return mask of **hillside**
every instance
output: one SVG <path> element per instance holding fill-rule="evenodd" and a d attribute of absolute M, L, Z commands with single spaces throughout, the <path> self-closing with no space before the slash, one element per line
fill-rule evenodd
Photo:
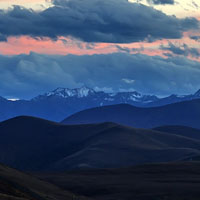
<path fill-rule="evenodd" d="M 187 101 L 168 105 L 160 107 L 144 108 L 135 107 L 127 104 L 123 104 L 107 106 L 99 107 L 86 110 L 77 113 L 67 118 L 62 121 L 63 124 L 83 124 L 96 123 L 100 123 L 108 121 L 130 126 L 140 128 L 152 128 L 160 126 L 173 125 L 178 125 L 191 127 L 195 128 L 200 129 L 200 100 L 190 100 L 192 101 Z"/>
<path fill-rule="evenodd" d="M 39 174 L 38 177 L 51 182 L 65 189 L 71 190 L 76 193 L 90 197 L 96 200 L 134 200 L 132 199 L 141 200 L 199 200 L 200 194 L 199 186 L 200 188 L 200 162 L 177 162 L 171 163 L 141 165 L 128 168 L 117 169 L 97 170 L 72 171 L 60 173 Z"/>
<path fill-rule="evenodd" d="M 36 118 L 23 116 L 11 119 L 0 123 L 0 162 L 21 170 L 34 171 L 60 171 L 68 169 L 93 168 L 115 168 L 145 163 L 175 161 L 180 160 L 187 160 L 200 155 L 200 141 L 190 138 L 178 135 L 161 132 L 153 130 L 131 128 L 113 123 L 108 123 L 85 125 L 64 125 Z"/>
<path fill-rule="evenodd" d="M 62 189 L 54 185 L 44 181 L 34 178 L 34 177 L 3 165 L 0 165 L 0 199 L 3 200 L 71 200 L 76 196 L 72 193 Z M 87 199 L 82 197 L 77 197 L 77 199 L 83 200 Z"/>
<path fill-rule="evenodd" d="M 160 126 L 162 127 L 157 127 L 152 130 L 155 130 L 168 133 L 173 134 L 180 135 L 186 137 L 188 137 L 194 139 L 200 140 L 200 129 L 195 129 L 190 127 L 182 126 Z"/>

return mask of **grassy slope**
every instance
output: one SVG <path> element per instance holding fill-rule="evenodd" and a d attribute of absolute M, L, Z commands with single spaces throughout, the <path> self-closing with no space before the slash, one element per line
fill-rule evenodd
<path fill-rule="evenodd" d="M 109 168 L 120 167 L 153 162 L 161 162 L 183 160 L 200 155 L 200 141 L 190 138 L 174 134 L 163 133 L 158 131 L 132 128 L 112 123 L 107 123 L 87 125 L 64 125 L 51 122 L 40 119 L 29 117 L 18 117 L 13 119 L 0 123 L 0 161 L 10 166 L 20 169 L 29 171 L 48 170 L 63 170 L 83 167 L 102 168 Z"/>
<path fill-rule="evenodd" d="M 29 175 L 10 168 L 2 165 L 0 165 L 0 199 L 3 200 L 71 200 L 74 195 L 71 193 L 67 191 L 63 190 L 58 187 L 54 185 L 38 179 Z M 80 197 L 80 200 L 85 199 Z"/>
<path fill-rule="evenodd" d="M 64 173 L 47 174 L 37 175 L 47 181 L 49 181 L 65 189 L 68 189 L 74 192 L 91 197 L 98 200 L 169 200 L 199 200 L 200 196 L 200 162 L 179 162 L 175 163 L 152 164 L 137 166 L 131 168 L 103 170 L 77 171 L 66 172 Z"/>

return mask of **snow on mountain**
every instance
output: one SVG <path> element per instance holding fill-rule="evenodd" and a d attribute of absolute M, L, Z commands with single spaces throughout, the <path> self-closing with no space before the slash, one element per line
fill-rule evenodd
<path fill-rule="evenodd" d="M 38 97 L 33 98 L 33 100 L 43 99 L 47 97 L 53 97 L 70 98 L 72 97 L 77 98 L 83 98 L 96 93 L 95 92 L 93 89 L 92 89 L 84 86 L 84 87 L 72 89 L 66 88 L 60 88 L 60 87 L 52 91 L 46 93 L 42 95 L 36 96 Z"/>
<path fill-rule="evenodd" d="M 82 98 L 87 96 L 91 94 L 94 94 L 95 92 L 94 90 L 84 86 L 84 87 L 72 89 L 66 88 L 58 88 L 52 91 L 45 94 L 43 95 L 46 96 L 59 96 L 65 98 L 71 97 L 75 97 Z"/>
<path fill-rule="evenodd" d="M 74 98 L 87 98 L 87 99 L 91 98 L 96 101 L 100 100 L 99 101 L 103 104 L 101 105 L 106 105 L 106 102 L 125 103 L 137 102 L 146 103 L 152 102 L 158 100 L 159 100 L 159 98 L 153 95 L 143 95 L 135 91 L 129 92 L 108 93 L 102 91 L 98 91 L 98 92 L 93 89 L 92 89 L 85 86 L 84 87 L 72 89 L 66 88 L 58 88 L 50 92 L 48 92 L 35 98 L 34 99 L 34 100 L 43 99 L 51 97 L 59 97 L 67 99 Z"/>
<path fill-rule="evenodd" d="M 139 93 L 135 91 L 129 92 L 107 93 L 103 91 L 96 91 L 93 89 L 84 86 L 84 87 L 72 89 L 64 88 L 58 88 L 52 91 L 38 96 L 30 100 L 23 100 L 13 101 L 5 99 L 0 97 L 0 111 L 1 109 L 0 121 L 2 121 L 16 116 L 25 115 L 38 117 L 58 122 L 71 115 L 75 113 L 85 109 L 108 105 L 121 104 L 128 104 L 139 107 L 156 107 L 174 103 L 196 99 L 200 98 L 200 90 L 194 94 L 188 95 L 171 95 L 164 98 L 160 98 L 154 95 L 147 95 Z"/>
<path fill-rule="evenodd" d="M 82 87 L 73 89 L 65 88 L 58 88 L 50 92 L 48 92 L 33 99 L 33 100 L 38 100 L 57 97 L 69 100 L 73 98 L 74 102 L 76 98 L 78 100 L 86 101 L 91 104 L 98 106 L 114 104 L 126 103 L 134 105 L 143 107 L 160 106 L 177 102 L 190 100 L 198 98 L 200 98 L 200 91 L 199 89 L 196 93 L 189 95 L 178 95 L 174 94 L 167 97 L 161 98 L 158 97 L 154 95 L 148 95 L 142 94 L 136 91 L 123 92 L 111 93 L 107 93 L 103 91 L 95 91 L 95 90 L 85 86 Z"/>

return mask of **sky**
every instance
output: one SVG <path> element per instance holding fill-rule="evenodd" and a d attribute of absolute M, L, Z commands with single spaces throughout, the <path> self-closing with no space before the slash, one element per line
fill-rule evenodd
<path fill-rule="evenodd" d="M 200 88 L 200 0 L 194 0 L 72 0 L 0 0 L 0 96 L 10 98 L 29 99 L 40 94 L 54 89 L 58 87 L 76 88 L 84 85 L 108 92 L 129 91 L 136 91 L 147 94 L 155 94 L 161 96 L 166 96 L 172 94 L 191 94 Z"/>

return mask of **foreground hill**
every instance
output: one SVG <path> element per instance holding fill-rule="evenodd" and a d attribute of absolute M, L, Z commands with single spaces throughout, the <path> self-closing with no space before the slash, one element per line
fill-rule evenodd
<path fill-rule="evenodd" d="M 71 200 L 76 196 L 71 193 L 59 188 L 56 186 L 51 184 L 44 181 L 42 181 L 31 176 L 5 166 L 1 165 L 0 166 L 0 199 L 3 200 Z M 82 200 L 86 200 L 86 198 L 78 197 L 77 198 L 77 199 Z"/>
<path fill-rule="evenodd" d="M 107 121 L 113 122 L 134 127 L 141 128 L 151 128 L 166 125 L 178 125 L 187 126 L 200 129 L 200 100 L 193 100 L 191 101 L 187 101 L 168 105 L 160 107 L 144 108 L 135 107 L 127 104 L 123 104 L 107 106 L 99 107 L 86 110 L 77 113 L 69 117 L 62 121 L 62 123 L 67 124 L 76 124 L 97 123 L 101 123 Z"/>
<path fill-rule="evenodd" d="M 199 200 L 200 194 L 200 162 L 177 162 L 175 163 L 151 164 L 132 167 L 130 168 L 116 169 L 79 171 L 51 174 L 40 174 L 38 176 L 57 185 L 62 188 L 70 190 L 76 193 L 90 197 L 97 200 L 134 200 L 132 199 L 141 200 Z"/>
<path fill-rule="evenodd" d="M 138 164 L 154 162 L 162 162 L 182 160 L 187 160 L 191 158 L 200 156 L 200 141 L 195 139 L 173 134 L 160 132 L 154 130 L 138 129 L 127 127 L 113 123 L 108 123 L 85 125 L 64 125 L 32 117 L 18 117 L 0 123 L 0 162 L 4 163 L 10 166 L 23 170 L 33 171 L 52 170 L 57 171 L 69 169 L 88 168 L 112 168 L 128 166 Z"/>

